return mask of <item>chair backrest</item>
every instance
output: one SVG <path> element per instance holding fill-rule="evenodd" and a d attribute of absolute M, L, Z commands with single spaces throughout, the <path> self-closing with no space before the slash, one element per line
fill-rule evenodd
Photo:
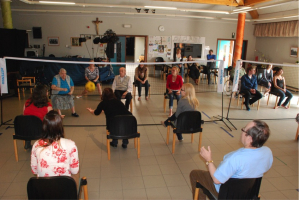
<path fill-rule="evenodd" d="M 164 61 L 163 57 L 156 57 L 155 60 L 155 62 L 164 62 Z"/>
<path fill-rule="evenodd" d="M 264 72 L 264 70 L 265 70 L 267 69 L 259 68 L 261 69 L 257 69 L 256 73 L 257 79 L 258 84 L 262 78 L 262 76 Z"/>
<path fill-rule="evenodd" d="M 16 116 L 14 120 L 14 126 L 15 132 L 14 139 L 28 139 L 35 140 L 41 138 L 42 134 L 42 122 L 39 118 L 35 116 L 25 115 L 18 115 L 20 116 Z"/>
<path fill-rule="evenodd" d="M 176 121 L 176 128 L 174 131 L 174 132 L 179 133 L 193 133 L 200 132 L 202 131 L 201 124 L 201 113 L 198 111 L 186 111 L 181 113 L 180 113 Z"/>
<path fill-rule="evenodd" d="M 261 183 L 262 177 L 258 178 L 248 178 L 242 179 L 230 178 L 228 181 L 221 185 L 218 197 L 218 199 L 258 199 L 259 191 Z"/>
<path fill-rule="evenodd" d="M 27 189 L 28 199 L 78 199 L 76 184 L 73 178 L 66 176 L 59 176 L 55 177 L 34 177 L 30 178 L 27 184 Z"/>
<path fill-rule="evenodd" d="M 108 138 L 113 139 L 128 139 L 136 137 L 140 134 L 137 133 L 137 122 L 136 118 L 132 115 L 118 115 L 112 118 L 109 128 L 110 135 L 106 137 Z"/>

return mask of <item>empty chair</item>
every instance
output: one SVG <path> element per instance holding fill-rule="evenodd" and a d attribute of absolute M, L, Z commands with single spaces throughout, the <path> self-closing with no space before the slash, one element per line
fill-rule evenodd
<path fill-rule="evenodd" d="M 84 192 L 84 200 L 88 200 L 87 183 L 86 177 L 83 177 L 80 182 L 79 190 L 77 192 L 77 188 L 76 183 L 73 178 L 66 176 L 55 176 L 53 177 L 34 177 L 30 178 L 27 184 L 27 192 L 28 198 L 29 200 L 34 199 L 70 199 L 74 200 L 77 199 L 81 199 L 82 188 Z"/>
<path fill-rule="evenodd" d="M 245 178 L 243 179 L 231 178 L 223 184 L 221 184 L 218 196 L 218 198 L 211 192 L 208 190 L 198 182 L 196 183 L 196 187 L 194 196 L 194 200 L 198 200 L 198 195 L 199 189 L 203 189 L 203 193 L 207 195 L 209 199 L 241 199 L 256 200 L 260 199 L 259 196 L 259 191 L 261 183 L 262 177 L 258 178 Z"/>
<path fill-rule="evenodd" d="M 24 140 L 24 144 L 25 142 L 25 140 L 36 140 L 41 138 L 42 130 L 42 122 L 38 117 L 34 116 L 30 116 L 30 115 L 27 116 L 22 115 L 16 116 L 14 120 L 14 126 L 15 132 L 13 136 L 14 149 L 15 153 L 15 158 L 18 163 L 18 155 L 17 144 L 16 140 Z"/>
<path fill-rule="evenodd" d="M 135 117 L 131 115 L 118 115 L 114 117 L 113 117 L 109 125 L 109 130 L 107 130 L 107 146 L 108 160 L 110 160 L 110 144 L 109 139 L 118 139 L 116 140 L 123 139 L 130 139 L 134 138 L 134 148 L 138 147 L 137 148 L 137 156 L 139 159 L 140 155 L 140 134 L 137 130 L 137 121 Z"/>
<path fill-rule="evenodd" d="M 158 65 L 154 65 L 154 77 L 155 75 L 155 71 L 157 70 L 161 71 L 161 76 L 162 76 L 165 69 L 164 70 L 165 65 L 163 64 L 156 64 Z M 165 62 L 163 58 L 161 57 L 156 57 L 155 62 Z"/>
<path fill-rule="evenodd" d="M 32 90 L 35 86 L 35 77 L 22 77 L 22 80 L 17 80 L 17 85 L 18 97 L 20 101 L 20 89 L 22 89 L 23 95 L 24 96 L 25 96 L 24 92 L 24 88 L 25 89 L 29 88 L 31 93 L 32 93 Z"/>
<path fill-rule="evenodd" d="M 170 126 L 174 129 L 173 130 L 173 136 L 172 153 L 176 152 L 175 151 L 175 143 L 176 133 L 187 134 L 191 134 L 191 143 L 193 142 L 194 138 L 193 134 L 199 132 L 199 140 L 198 151 L 200 151 L 201 145 L 202 132 L 201 123 L 202 123 L 201 118 L 201 113 L 198 111 L 186 111 L 179 114 L 175 126 L 173 123 L 169 126 L 167 128 L 167 135 L 166 144 L 170 143 L 169 142 L 169 140 Z"/>

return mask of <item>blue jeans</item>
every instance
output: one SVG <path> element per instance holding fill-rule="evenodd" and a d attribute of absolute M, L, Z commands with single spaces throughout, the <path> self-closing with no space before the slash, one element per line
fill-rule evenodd
<path fill-rule="evenodd" d="M 281 106 L 282 103 L 286 96 L 287 98 L 283 104 L 283 106 L 287 106 L 289 102 L 292 98 L 293 97 L 292 93 L 287 90 L 286 89 L 286 93 L 285 93 L 281 90 L 276 88 L 272 88 L 272 93 L 273 93 L 278 96 L 280 97 L 279 100 L 278 104 L 276 105 Z"/>
<path fill-rule="evenodd" d="M 175 113 L 165 121 L 164 120 L 164 124 L 167 126 L 171 124 L 170 123 L 169 121 L 174 121 L 175 122 L 177 118 L 176 117 Z M 183 138 L 181 133 L 176 133 L 178 140 L 182 140 Z"/>
<path fill-rule="evenodd" d="M 184 64 L 181 64 L 181 68 L 178 69 L 180 69 L 180 73 L 183 79 L 184 79 Z"/>
<path fill-rule="evenodd" d="M 169 109 L 172 109 L 173 107 L 173 103 L 174 95 L 177 99 L 177 103 L 178 103 L 181 97 L 181 94 L 177 95 L 177 93 L 176 95 L 177 91 L 172 91 L 172 93 L 168 94 L 170 93 L 167 93 L 169 98 Z"/>

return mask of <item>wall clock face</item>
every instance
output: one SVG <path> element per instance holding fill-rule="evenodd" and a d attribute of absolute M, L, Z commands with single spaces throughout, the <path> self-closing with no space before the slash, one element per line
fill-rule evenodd
<path fill-rule="evenodd" d="M 164 26 L 159 26 L 158 29 L 159 31 L 163 32 L 165 30 Z"/>

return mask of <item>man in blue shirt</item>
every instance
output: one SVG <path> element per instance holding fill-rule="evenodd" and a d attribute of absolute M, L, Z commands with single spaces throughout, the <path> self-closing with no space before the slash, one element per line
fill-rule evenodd
<path fill-rule="evenodd" d="M 268 126 L 265 122 L 258 120 L 253 120 L 246 125 L 246 127 L 241 129 L 242 133 L 241 138 L 241 143 L 245 146 L 237 150 L 229 153 L 224 156 L 223 160 L 217 169 L 213 163 L 212 154 L 210 147 L 208 145 L 208 150 L 203 147 L 201 149 L 200 154 L 206 162 L 207 168 L 208 166 L 208 171 L 202 170 L 195 170 L 191 171 L 190 176 L 190 182 L 191 182 L 193 197 L 197 181 L 203 186 L 211 192 L 212 192 L 217 198 L 221 184 L 225 183 L 228 179 L 233 178 L 257 178 L 262 177 L 264 173 L 268 171 L 271 167 L 273 162 L 273 156 L 271 150 L 267 147 L 262 145 L 269 139 L 270 131 Z M 206 196 L 200 188 L 199 193 L 199 199 L 205 200 Z"/>
<path fill-rule="evenodd" d="M 210 71 L 212 67 L 215 67 L 215 62 L 207 62 L 207 66 L 206 73 L 207 71 L 208 84 L 210 84 Z M 207 56 L 207 60 L 216 60 L 216 55 L 213 55 L 213 50 L 211 50 L 213 49 L 209 50 L 209 54 Z"/>
<path fill-rule="evenodd" d="M 262 94 L 257 90 L 257 77 L 253 74 L 255 73 L 255 69 L 251 66 L 249 66 L 248 68 L 247 66 L 246 73 L 248 74 L 243 75 L 241 79 L 241 89 L 240 93 L 245 97 L 245 102 L 244 102 L 247 111 L 250 111 L 249 104 L 251 105 L 257 101 L 262 98 Z"/>

